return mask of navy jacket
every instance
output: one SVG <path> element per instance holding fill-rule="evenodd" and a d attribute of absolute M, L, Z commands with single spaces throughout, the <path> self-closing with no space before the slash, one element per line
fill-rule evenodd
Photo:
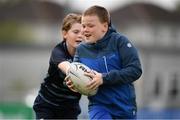
<path fill-rule="evenodd" d="M 62 62 L 63 61 L 68 61 L 72 62 L 73 58 L 69 53 L 68 54 L 67 47 L 65 41 L 62 41 L 62 42 L 57 45 L 56 45 L 51 54 L 49 65 L 48 73 L 42 84 L 39 92 L 39 96 L 45 101 L 55 106 L 63 106 L 68 107 L 67 105 L 71 106 L 75 105 L 75 107 L 79 106 L 79 102 L 81 95 L 72 91 L 65 85 L 64 84 L 64 79 L 66 75 L 58 68 L 58 64 Z"/>
<path fill-rule="evenodd" d="M 83 63 L 92 69 L 97 71 L 98 72 L 103 73 L 103 85 L 100 86 L 96 95 L 87 98 L 90 100 L 89 106 L 95 105 L 104 106 L 112 115 L 119 116 L 125 116 L 134 115 L 136 112 L 136 100 L 135 91 L 133 83 L 135 81 L 141 76 L 142 72 L 141 66 L 137 51 L 136 49 L 128 39 L 124 36 L 119 33 L 114 29 L 110 26 L 107 33 L 105 35 L 101 40 L 99 40 L 95 43 L 81 43 L 77 49 L 76 54 L 74 58 L 74 61 Z"/>

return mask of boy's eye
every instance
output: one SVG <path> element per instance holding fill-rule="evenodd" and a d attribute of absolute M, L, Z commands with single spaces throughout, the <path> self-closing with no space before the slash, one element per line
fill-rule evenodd
<path fill-rule="evenodd" d="M 93 27 L 95 26 L 93 25 L 88 25 L 88 27 L 92 28 Z"/>
<path fill-rule="evenodd" d="M 82 25 L 84 29 L 85 28 L 87 27 L 90 28 L 94 27 L 94 25 L 89 24 L 87 25 Z"/>

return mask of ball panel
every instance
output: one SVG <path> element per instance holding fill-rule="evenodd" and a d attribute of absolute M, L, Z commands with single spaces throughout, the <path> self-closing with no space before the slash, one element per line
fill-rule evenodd
<path fill-rule="evenodd" d="M 76 90 L 80 93 L 84 95 L 91 96 L 91 95 L 95 95 L 97 91 L 98 90 L 90 90 L 86 88 L 88 87 L 86 87 L 88 83 L 92 80 L 90 77 L 84 75 L 84 72 L 88 72 L 91 71 L 90 68 L 81 63 L 76 62 L 72 62 L 74 63 L 71 63 L 69 73 L 70 78 Z"/>

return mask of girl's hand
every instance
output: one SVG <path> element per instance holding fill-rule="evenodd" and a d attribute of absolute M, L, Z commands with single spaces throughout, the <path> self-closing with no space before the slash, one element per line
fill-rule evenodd
<path fill-rule="evenodd" d="M 69 76 L 65 76 L 67 77 L 64 79 L 65 83 L 70 90 L 74 92 L 78 92 L 74 87 L 74 86 L 71 80 L 70 80 Z"/>

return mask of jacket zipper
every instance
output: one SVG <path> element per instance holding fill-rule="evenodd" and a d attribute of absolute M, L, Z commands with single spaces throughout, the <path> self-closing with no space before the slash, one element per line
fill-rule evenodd
<path fill-rule="evenodd" d="M 109 72 L 107 64 L 107 61 L 106 56 L 103 56 L 103 58 L 106 70 L 107 74 Z"/>

